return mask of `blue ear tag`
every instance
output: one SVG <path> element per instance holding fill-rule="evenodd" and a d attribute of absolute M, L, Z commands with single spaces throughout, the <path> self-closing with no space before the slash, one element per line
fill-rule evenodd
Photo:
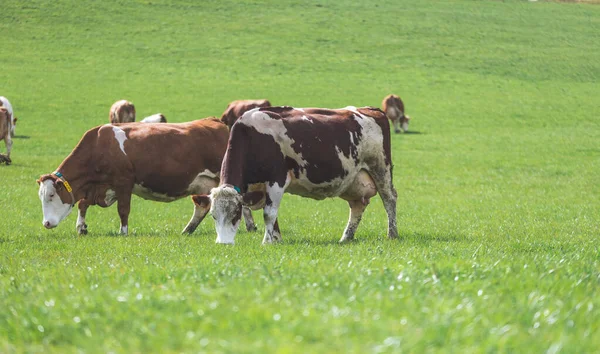
<path fill-rule="evenodd" d="M 241 191 L 239 187 L 235 186 L 233 186 L 234 190 L 237 191 L 240 195 L 241 193 Z"/>

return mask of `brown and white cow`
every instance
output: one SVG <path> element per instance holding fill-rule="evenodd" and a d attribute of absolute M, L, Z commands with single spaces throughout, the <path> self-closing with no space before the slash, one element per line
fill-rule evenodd
<path fill-rule="evenodd" d="M 259 107 L 270 107 L 271 103 L 265 99 L 259 100 L 237 100 L 232 102 L 228 105 L 221 118 L 221 122 L 222 121 L 230 128 L 232 127 L 236 120 L 240 117 L 246 112 L 252 109 Z"/>
<path fill-rule="evenodd" d="M 130 101 L 124 100 L 119 100 L 112 105 L 109 114 L 109 121 L 111 124 L 120 123 L 135 122 L 136 116 L 135 106 Z"/>
<path fill-rule="evenodd" d="M 87 234 L 85 219 L 87 208 L 92 205 L 108 207 L 116 201 L 121 222 L 120 233 L 128 234 L 128 220 L 132 194 L 151 200 L 169 202 L 194 194 L 208 193 L 219 184 L 219 174 L 229 135 L 229 129 L 215 117 L 185 123 L 169 124 L 144 124 L 130 123 L 98 126 L 87 131 L 73 151 L 59 166 L 54 173 L 41 176 L 39 180 L 39 197 L 42 203 L 43 225 L 47 228 L 54 228 L 69 214 L 75 203 L 79 201 L 79 214 L 75 228 L 79 234 Z M 194 214 L 183 232 L 192 233 L 210 210 L 207 205 L 195 205 Z M 251 215 L 247 223 L 254 225 Z"/>
<path fill-rule="evenodd" d="M 276 217 L 284 192 L 320 200 L 329 197 L 339 197 L 347 201 L 350 207 L 350 218 L 340 241 L 352 240 L 370 198 L 380 193 L 388 218 L 388 237 L 392 239 L 398 236 L 396 221 L 396 192 L 393 186 L 389 123 L 384 113 L 377 108 L 367 107 L 360 108 L 350 107 L 334 110 L 313 108 L 299 109 L 288 107 L 271 107 L 254 109 L 244 114 L 233 126 L 221 171 L 221 185 L 211 191 L 210 196 L 194 196 L 195 203 L 210 205 L 217 232 L 216 243 L 233 243 L 241 219 L 242 205 L 248 205 L 252 208 L 263 207 L 266 228 L 263 243 L 268 243 L 282 239 Z"/>
<path fill-rule="evenodd" d="M 12 106 L 10 102 L 6 97 L 2 96 L 0 96 L 0 106 L 2 106 L 6 108 L 11 118 L 11 128 L 10 133 L 11 137 L 15 137 L 15 128 L 17 119 L 18 118 L 14 116 L 14 112 Z"/>
<path fill-rule="evenodd" d="M 11 120 L 11 116 L 8 111 L 5 107 L 0 106 L 0 141 L 4 140 L 7 152 L 6 155 L 0 153 L 0 163 L 6 163 L 6 165 L 11 164 L 10 153 L 11 153 L 12 145 L 11 129 L 12 125 Z"/>
<path fill-rule="evenodd" d="M 166 117 L 162 114 L 160 113 L 159 113 L 146 117 L 139 122 L 143 123 L 167 123 Z"/>
<path fill-rule="evenodd" d="M 405 115 L 405 110 L 404 105 L 402 101 L 398 95 L 391 94 L 386 96 L 382 102 L 382 108 L 386 115 L 392 122 L 394 127 L 395 133 L 407 132 L 410 119 L 409 115 Z"/>

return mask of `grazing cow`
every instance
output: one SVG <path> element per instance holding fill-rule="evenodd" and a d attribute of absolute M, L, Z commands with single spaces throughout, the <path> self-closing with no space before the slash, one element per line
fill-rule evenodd
<path fill-rule="evenodd" d="M 0 107 L 0 140 L 4 140 L 7 152 L 6 156 L 5 154 L 0 154 L 0 164 L 5 162 L 7 166 L 12 162 L 10 158 L 10 153 L 12 148 L 11 125 L 12 127 L 9 111 L 4 107 Z"/>
<path fill-rule="evenodd" d="M 136 115 L 135 106 L 130 102 L 126 100 L 119 100 L 112 105 L 109 114 L 109 122 L 112 124 L 118 123 L 122 123 L 135 122 Z"/>
<path fill-rule="evenodd" d="M 69 214 L 75 203 L 79 201 L 79 214 L 76 225 L 78 234 L 88 234 L 85 219 L 87 208 L 92 205 L 108 207 L 116 201 L 121 222 L 120 233 L 128 234 L 128 219 L 132 194 L 151 200 L 169 202 L 189 195 L 207 193 L 219 184 L 219 174 L 229 135 L 229 129 L 215 117 L 183 123 L 172 124 L 145 124 L 129 123 L 113 125 L 108 124 L 96 127 L 87 131 L 73 151 L 59 166 L 54 173 L 43 175 L 39 178 L 39 197 L 42 203 L 43 225 L 47 228 L 54 228 Z M 194 213 L 183 232 L 192 233 L 210 210 L 208 205 L 195 205 Z M 254 225 L 250 214 L 250 222 Z"/>
<path fill-rule="evenodd" d="M 396 224 L 396 192 L 393 186 L 389 123 L 384 113 L 377 108 L 367 107 L 360 108 L 350 107 L 334 110 L 313 108 L 297 109 L 290 107 L 270 107 L 254 109 L 245 113 L 233 126 L 222 166 L 220 186 L 212 190 L 210 196 L 193 196 L 196 203 L 211 206 L 211 212 L 215 222 L 217 234 L 216 243 L 233 243 L 239 224 L 243 204 L 254 208 L 264 208 L 265 232 L 263 244 L 280 240 L 281 236 L 277 220 L 278 207 L 285 192 L 315 199 L 339 197 L 349 202 L 350 217 L 340 242 L 352 240 L 363 213 L 371 198 L 379 192 L 388 216 L 388 237 L 392 239 L 398 236 Z"/>
<path fill-rule="evenodd" d="M 252 109 L 259 107 L 270 107 L 271 103 L 265 99 L 259 100 L 237 100 L 230 103 L 222 115 L 221 120 L 230 128 L 232 127 L 236 120 L 240 117 L 246 112 Z"/>
<path fill-rule="evenodd" d="M 383 99 L 382 106 L 383 110 L 388 118 L 392 121 L 396 133 L 407 132 L 410 118 L 407 114 L 406 116 L 405 114 L 404 104 L 398 95 L 390 94 Z"/>
<path fill-rule="evenodd" d="M 17 119 L 14 115 L 13 109 L 11 104 L 7 98 L 3 96 L 0 96 L 0 106 L 2 106 L 6 108 L 11 119 L 11 128 L 10 133 L 11 137 L 15 137 L 15 128 Z"/>
<path fill-rule="evenodd" d="M 143 123 L 167 123 L 166 117 L 162 114 L 160 113 L 159 113 L 146 117 L 139 122 Z"/>

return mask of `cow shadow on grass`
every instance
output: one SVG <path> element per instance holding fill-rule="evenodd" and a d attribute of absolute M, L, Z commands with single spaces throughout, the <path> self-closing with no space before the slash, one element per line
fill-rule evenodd
<path fill-rule="evenodd" d="M 426 134 L 426 133 L 418 131 L 412 131 L 410 130 L 401 134 L 416 135 Z"/>
<path fill-rule="evenodd" d="M 16 135 L 12 138 L 15 139 L 30 139 L 30 136 L 24 135 Z"/>

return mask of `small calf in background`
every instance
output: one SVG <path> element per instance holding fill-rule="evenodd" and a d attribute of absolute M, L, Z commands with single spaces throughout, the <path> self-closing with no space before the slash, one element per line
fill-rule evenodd
<path fill-rule="evenodd" d="M 394 127 L 395 133 L 407 132 L 410 119 L 409 115 L 405 115 L 405 110 L 404 105 L 402 101 L 398 95 L 390 94 L 384 98 L 382 104 L 382 108 L 388 118 L 392 123 Z"/>
<path fill-rule="evenodd" d="M 262 99 L 258 100 L 237 100 L 229 103 L 220 120 L 227 125 L 230 129 L 237 120 L 240 117 L 246 112 L 252 109 L 259 107 L 270 107 L 271 103 L 266 99 Z"/>
<path fill-rule="evenodd" d="M 11 104 L 7 98 L 3 96 L 0 96 L 0 107 L 2 106 L 6 108 L 11 119 L 11 128 L 10 133 L 11 137 L 15 137 L 15 128 L 17 119 L 14 115 L 13 109 Z"/>
<path fill-rule="evenodd" d="M 12 124 L 11 120 L 11 116 L 9 115 L 8 110 L 4 107 L 0 107 L 0 140 L 4 140 L 6 146 L 7 154 L 5 155 L 0 153 L 0 164 L 5 162 L 7 166 L 12 162 L 10 158 L 10 154 L 12 146 L 11 129 Z"/>
<path fill-rule="evenodd" d="M 136 114 L 135 107 L 132 103 L 126 100 L 119 100 L 112 105 L 109 114 L 109 120 L 111 124 L 120 123 L 135 122 L 135 118 Z"/>
<path fill-rule="evenodd" d="M 143 123 L 167 123 L 167 119 L 166 118 L 163 114 L 159 113 L 146 117 L 139 122 Z"/>

